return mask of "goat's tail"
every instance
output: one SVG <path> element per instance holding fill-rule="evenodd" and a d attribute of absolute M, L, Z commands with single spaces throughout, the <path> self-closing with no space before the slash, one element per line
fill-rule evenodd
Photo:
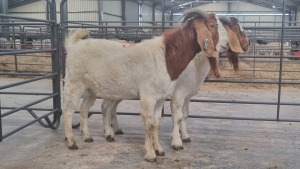
<path fill-rule="evenodd" d="M 66 51 L 70 50 L 74 44 L 75 44 L 81 39 L 85 39 L 89 37 L 89 32 L 87 30 L 83 29 L 79 29 L 75 31 L 71 33 L 70 33 L 69 37 L 66 39 L 65 44 Z"/>

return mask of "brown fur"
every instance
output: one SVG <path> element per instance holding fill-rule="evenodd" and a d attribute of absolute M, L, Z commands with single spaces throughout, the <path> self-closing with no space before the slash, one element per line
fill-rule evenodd
<path fill-rule="evenodd" d="M 217 29 L 217 22 L 214 15 L 211 15 L 206 19 L 199 17 L 195 17 L 190 20 L 184 19 L 188 22 L 182 24 L 181 26 L 167 31 L 163 33 L 166 51 L 165 52 L 166 56 L 167 70 L 170 76 L 171 80 L 177 79 L 182 72 L 187 66 L 189 63 L 195 56 L 200 51 L 204 44 L 206 39 L 208 39 L 208 48 L 203 50 L 208 57 L 219 57 L 215 49 L 215 45 L 217 44 L 219 37 Z M 207 28 L 209 24 L 210 28 Z M 187 16 L 190 18 L 192 16 Z M 217 64 L 210 64 L 213 65 Z"/>
<path fill-rule="evenodd" d="M 174 29 L 168 30 L 163 34 L 164 38 L 165 45 L 166 51 L 165 50 L 166 58 L 167 69 L 170 76 L 171 80 L 173 80 L 177 79 L 182 72 L 187 66 L 197 53 L 201 51 L 200 47 L 197 42 L 196 35 L 196 33 L 194 29 L 192 24 L 187 23 L 183 23 L 181 27 L 178 27 Z"/>
<path fill-rule="evenodd" d="M 235 71 L 238 71 L 239 69 L 239 54 L 235 52 L 233 52 L 230 48 L 227 52 L 227 56 L 229 61 L 232 65 Z"/>
<path fill-rule="evenodd" d="M 238 20 L 236 18 L 232 17 L 230 17 L 230 25 L 229 25 L 231 30 L 236 34 L 240 43 L 241 47 L 245 53 L 248 50 L 249 44 L 246 34 L 243 32 L 241 32 L 238 22 Z"/>

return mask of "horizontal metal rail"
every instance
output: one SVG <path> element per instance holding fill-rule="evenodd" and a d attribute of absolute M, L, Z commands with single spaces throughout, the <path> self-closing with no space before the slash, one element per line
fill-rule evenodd
<path fill-rule="evenodd" d="M 53 109 L 47 108 L 25 108 L 21 110 L 28 110 L 41 111 L 50 111 Z M 1 107 L 1 109 L 15 109 L 19 107 L 17 107 Z"/>
<path fill-rule="evenodd" d="M 58 93 L 55 93 L 51 95 L 35 101 L 24 105 L 19 107 L 7 112 L 1 114 L 1 118 L 2 118 L 9 115 L 21 110 L 25 110 L 24 109 L 34 105 L 36 104 L 52 98 L 58 95 Z"/>
<path fill-rule="evenodd" d="M 230 83 L 250 83 L 265 84 L 279 84 L 279 82 L 266 81 L 252 80 L 229 80 L 217 79 L 219 80 L 211 79 L 206 79 L 205 82 L 215 82 Z M 288 82 L 285 81 L 281 82 L 281 84 L 300 84 L 300 82 Z"/>
<path fill-rule="evenodd" d="M 0 51 L 0 58 L 1 56 L 2 55 L 9 55 L 20 54 L 35 53 L 51 52 L 57 51 L 57 49 L 51 49 L 47 50 L 25 50 L 17 51 L 3 52 Z"/>
<path fill-rule="evenodd" d="M 4 75 L 11 76 L 11 75 L 18 76 L 44 76 L 50 74 L 48 73 L 25 73 L 11 72 L 0 72 L 0 75 Z"/>
<path fill-rule="evenodd" d="M 1 17 L 6 18 L 17 19 L 29 21 L 38 22 L 54 23 L 56 23 L 55 21 L 51 20 L 46 20 L 31 18 L 17 16 L 13 16 L 4 14 L 0 14 L 0 19 Z"/>
<path fill-rule="evenodd" d="M 7 95 L 50 95 L 53 93 L 40 93 L 26 92 L 1 92 L 0 90 L 0 94 Z"/>
<path fill-rule="evenodd" d="M 55 109 L 50 112 L 37 118 L 36 118 L 33 120 L 22 126 L 17 128 L 12 131 L 7 133 L 2 136 L 2 139 L 4 139 L 13 134 L 27 127 L 36 122 L 37 122 L 42 119 L 47 117 L 52 114 L 59 111 L 58 109 Z"/>
<path fill-rule="evenodd" d="M 51 74 L 45 75 L 40 77 L 36 77 L 31 79 L 25 80 L 18 82 L 6 85 L 0 86 L 0 90 L 1 90 L 12 87 L 17 86 L 23 84 L 29 83 L 35 81 L 42 80 L 40 79 L 45 79 L 51 77 L 53 77 L 57 75 L 57 73 L 53 73 Z"/>
<path fill-rule="evenodd" d="M 260 105 L 258 104 L 265 105 L 278 105 L 278 102 L 271 102 L 255 101 L 238 101 L 234 100 L 230 101 L 226 100 L 213 100 L 197 99 L 191 99 L 190 103 L 191 102 L 195 102 L 212 103 L 228 103 L 245 104 L 256 104 Z M 300 103 L 296 103 L 284 102 L 280 102 L 280 105 L 287 105 L 296 106 L 300 106 Z"/>
<path fill-rule="evenodd" d="M 188 118 L 196 118 L 213 119 L 220 119 L 237 120 L 241 120 L 258 121 L 269 121 L 286 122 L 300 122 L 300 119 L 281 119 L 277 120 L 276 118 L 261 118 L 243 117 L 237 117 L 233 116 L 229 117 L 221 116 L 212 116 L 194 115 L 189 115 Z M 129 115 L 140 116 L 140 113 L 136 113 L 122 112 L 117 112 L 117 115 Z M 94 111 L 90 111 L 89 113 L 90 117 L 92 114 L 102 114 L 102 112 Z M 169 114 L 163 114 L 162 117 L 170 117 L 173 115 Z M 80 112 L 75 112 L 78 113 Z"/>

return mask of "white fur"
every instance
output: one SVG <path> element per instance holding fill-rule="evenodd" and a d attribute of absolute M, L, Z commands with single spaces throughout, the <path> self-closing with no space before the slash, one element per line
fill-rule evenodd
<path fill-rule="evenodd" d="M 182 148 L 182 140 L 188 140 L 189 138 L 186 127 L 186 120 L 189 114 L 189 105 L 190 99 L 198 93 L 199 86 L 202 85 L 206 77 L 210 71 L 210 66 L 207 57 L 203 57 L 202 52 L 197 54 L 193 60 L 189 64 L 179 77 L 176 84 L 169 90 L 169 94 L 171 98 L 171 107 L 173 123 L 172 138 L 171 146 L 176 150 Z M 112 123 L 104 120 L 105 126 L 114 126 L 118 126 L 116 118 L 116 112 L 110 111 L 108 110 L 112 110 L 116 111 L 116 107 L 121 100 L 108 100 L 110 101 L 105 101 L 104 106 L 106 108 L 101 110 L 106 117 L 109 113 L 112 117 Z M 226 31 L 222 25 L 222 23 L 218 20 L 219 43 L 215 46 L 220 53 L 227 51 L 229 48 L 227 44 L 228 42 L 228 36 Z M 119 130 L 121 129 L 117 127 L 115 131 Z M 114 130 L 110 127 L 110 132 Z M 109 120 L 108 118 L 105 120 Z"/>
<path fill-rule="evenodd" d="M 87 112 L 93 104 L 97 96 L 102 98 L 115 100 L 120 99 L 124 99 L 141 98 L 142 112 L 141 114 L 145 124 L 146 135 L 145 146 L 146 153 L 145 158 L 150 161 L 156 158 L 155 150 L 162 154 L 163 150 L 158 141 L 158 132 L 160 120 L 160 115 L 162 107 L 172 81 L 167 71 L 165 59 L 165 50 L 162 37 L 158 37 L 151 40 L 147 40 L 136 45 L 131 48 L 122 48 L 119 42 L 107 40 L 94 39 L 78 40 L 81 36 L 77 35 L 83 32 L 77 31 L 69 39 L 66 44 L 68 52 L 67 59 L 64 95 L 63 114 L 65 122 L 65 130 L 68 146 L 72 149 L 77 147 L 72 135 L 72 113 L 76 110 L 80 97 L 84 98 L 83 102 L 80 108 L 81 114 L 81 129 L 83 133 L 85 141 L 89 141 L 92 139 L 87 126 Z M 110 126 L 105 125 L 105 130 L 110 136 L 108 137 L 113 137 L 113 131 Z M 111 117 L 103 117 L 109 119 Z"/>

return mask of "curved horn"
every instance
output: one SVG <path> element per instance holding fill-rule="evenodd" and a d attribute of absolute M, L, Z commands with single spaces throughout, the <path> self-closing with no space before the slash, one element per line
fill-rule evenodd
<path fill-rule="evenodd" d="M 185 22 L 190 19 L 194 17 L 208 18 L 207 17 L 207 13 L 205 11 L 195 8 L 187 10 L 186 10 L 183 15 L 184 19 L 183 22 Z"/>

